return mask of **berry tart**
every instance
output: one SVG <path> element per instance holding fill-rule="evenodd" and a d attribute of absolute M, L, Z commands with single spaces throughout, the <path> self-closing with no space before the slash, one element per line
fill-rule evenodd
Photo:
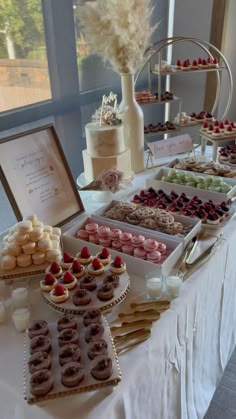
<path fill-rule="evenodd" d="M 46 269 L 46 273 L 48 273 L 52 274 L 55 278 L 59 278 L 62 274 L 62 267 L 56 262 L 52 262 L 52 264 Z"/>
<path fill-rule="evenodd" d="M 64 252 L 63 255 L 63 259 L 61 263 L 61 265 L 62 269 L 66 270 L 70 268 L 74 260 L 74 256 L 73 258 L 68 252 Z"/>
<path fill-rule="evenodd" d="M 91 262 L 92 258 L 91 254 L 88 247 L 86 246 L 81 249 L 81 250 L 76 256 L 76 257 L 80 262 L 80 263 L 84 265 L 88 265 Z"/>
<path fill-rule="evenodd" d="M 76 287 L 77 283 L 77 279 L 76 278 L 70 271 L 66 271 L 63 276 L 60 282 L 63 286 L 69 290 L 70 290 Z"/>
<path fill-rule="evenodd" d="M 88 267 L 88 273 L 91 275 L 98 276 L 104 273 L 104 268 L 103 264 L 100 260 L 99 258 L 95 257 L 92 262 Z"/>
<path fill-rule="evenodd" d="M 120 274 L 126 271 L 126 264 L 122 259 L 120 256 L 116 256 L 113 262 L 111 262 L 110 269 L 112 273 L 116 274 Z"/>
<path fill-rule="evenodd" d="M 61 284 L 58 283 L 50 292 L 50 297 L 53 302 L 58 303 L 62 303 L 66 301 L 69 297 L 69 293 L 68 289 Z"/>
<path fill-rule="evenodd" d="M 86 273 L 85 268 L 80 262 L 81 261 L 77 260 L 78 259 L 74 260 L 71 266 L 70 271 L 76 278 L 81 278 Z"/>
<path fill-rule="evenodd" d="M 107 248 L 105 247 L 104 247 L 101 252 L 96 255 L 96 256 L 100 261 L 103 265 L 105 265 L 109 264 L 111 260 L 111 256 Z"/>
<path fill-rule="evenodd" d="M 49 292 L 54 288 L 58 281 L 57 280 L 52 274 L 48 272 L 45 276 L 44 279 L 40 280 L 40 286 L 43 292 Z"/>

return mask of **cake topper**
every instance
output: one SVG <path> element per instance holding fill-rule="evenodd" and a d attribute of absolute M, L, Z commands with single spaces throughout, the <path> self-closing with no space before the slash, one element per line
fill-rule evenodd
<path fill-rule="evenodd" d="M 96 111 L 94 115 L 92 117 L 92 121 L 95 123 L 99 124 L 100 126 L 107 125 L 114 126 L 112 125 L 117 125 L 121 124 L 121 120 L 118 117 L 117 95 L 112 92 L 108 95 L 109 96 L 103 95 L 102 99 L 102 103 L 100 107 Z"/>

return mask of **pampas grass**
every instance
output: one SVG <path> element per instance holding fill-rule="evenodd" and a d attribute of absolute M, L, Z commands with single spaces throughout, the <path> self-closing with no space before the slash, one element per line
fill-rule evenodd
<path fill-rule="evenodd" d="M 86 4 L 80 7 L 79 14 L 82 27 L 86 39 L 91 47 L 93 52 L 103 57 L 105 61 L 109 61 L 116 72 L 121 73 L 135 73 L 143 61 L 144 53 L 149 44 L 150 38 L 157 25 L 150 27 L 150 20 L 153 9 L 151 6 L 151 0 L 98 0 L 93 4 Z"/>

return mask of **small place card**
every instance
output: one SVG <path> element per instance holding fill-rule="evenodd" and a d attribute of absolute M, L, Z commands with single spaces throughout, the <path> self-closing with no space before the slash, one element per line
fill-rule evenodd
<path fill-rule="evenodd" d="M 182 135 L 166 139 L 149 143 L 147 143 L 147 145 L 151 151 L 153 156 L 155 159 L 176 155 L 182 153 L 189 152 L 193 150 L 193 143 L 192 138 L 187 134 L 183 134 L 185 135 Z"/>

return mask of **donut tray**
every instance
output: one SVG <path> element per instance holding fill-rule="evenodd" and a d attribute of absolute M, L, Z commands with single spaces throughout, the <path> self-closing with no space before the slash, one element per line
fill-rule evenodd
<path fill-rule="evenodd" d="M 73 304 L 72 297 L 75 291 L 79 289 L 79 284 L 74 289 L 69 290 L 69 299 L 62 303 L 57 303 L 53 302 L 50 298 L 50 293 L 46 292 L 42 292 L 43 300 L 53 309 L 59 312 L 64 313 L 77 314 L 81 314 L 88 310 L 93 309 L 98 309 L 102 311 L 102 312 L 107 311 L 124 300 L 130 289 L 130 281 L 129 276 L 126 272 L 118 276 L 120 278 L 118 287 L 114 289 L 114 297 L 107 301 L 102 301 L 97 298 L 97 291 L 100 285 L 102 285 L 104 278 L 110 273 L 109 268 L 105 267 L 105 270 L 103 274 L 96 277 L 94 276 L 97 284 L 97 288 L 90 292 L 91 301 L 89 304 L 77 306 Z M 78 284 L 80 280 L 78 278 Z"/>
<path fill-rule="evenodd" d="M 51 355 L 51 369 L 54 379 L 54 384 L 52 389 L 46 396 L 35 396 L 30 393 L 30 374 L 28 370 L 28 361 L 30 357 L 29 345 L 30 339 L 27 333 L 25 334 L 24 347 L 24 398 L 30 405 L 42 401 L 56 399 L 75 394 L 92 391 L 96 391 L 108 386 L 116 386 L 121 380 L 121 372 L 116 351 L 108 324 L 106 319 L 102 315 L 102 324 L 104 328 L 104 333 L 102 337 L 108 343 L 108 355 L 112 360 L 113 371 L 111 377 L 102 381 L 96 379 L 90 374 L 91 362 L 87 354 L 87 349 L 88 345 L 84 337 L 86 327 L 83 324 L 82 317 L 77 318 L 78 323 L 79 345 L 81 352 L 81 363 L 84 367 L 84 378 L 78 386 L 72 388 L 66 387 L 61 383 L 61 367 L 58 360 L 59 347 L 57 341 L 58 332 L 56 323 L 49 323 L 49 328 L 51 339 L 52 348 Z"/>

